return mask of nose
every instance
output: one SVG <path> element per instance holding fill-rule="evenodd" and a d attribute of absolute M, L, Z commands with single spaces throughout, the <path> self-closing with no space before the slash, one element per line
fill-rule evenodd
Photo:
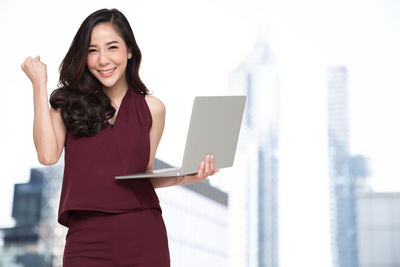
<path fill-rule="evenodd" d="M 108 64 L 109 63 L 109 59 L 107 55 L 108 54 L 104 52 L 100 52 L 99 55 L 99 59 L 98 57 L 99 63 L 100 65 L 104 66 Z"/>

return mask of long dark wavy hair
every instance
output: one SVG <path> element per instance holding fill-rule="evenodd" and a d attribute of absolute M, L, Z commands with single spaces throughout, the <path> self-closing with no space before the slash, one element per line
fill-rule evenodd
<path fill-rule="evenodd" d="M 103 92 L 103 86 L 99 80 L 91 74 L 87 66 L 87 57 L 93 28 L 99 23 L 106 22 L 113 24 L 125 42 L 127 47 L 132 53 L 132 58 L 128 60 L 126 71 L 126 75 L 128 87 L 133 89 L 138 93 L 145 95 L 150 93 L 139 77 L 139 69 L 141 61 L 141 53 L 137 44 L 132 30 L 128 21 L 124 15 L 116 9 L 101 9 L 91 14 L 84 20 L 75 36 L 69 49 L 59 68 L 60 76 L 58 84 L 58 88 L 53 91 L 50 96 L 50 106 L 56 110 L 60 109 L 61 116 L 68 131 L 72 132 L 76 137 L 89 136 L 93 136 L 107 126 L 108 120 L 114 116 L 116 110 L 111 104 L 111 99 Z"/>

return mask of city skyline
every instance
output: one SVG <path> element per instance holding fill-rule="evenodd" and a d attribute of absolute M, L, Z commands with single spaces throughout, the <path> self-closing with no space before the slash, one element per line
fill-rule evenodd
<path fill-rule="evenodd" d="M 399 3 L 388 1 L 369 3 L 358 1 L 338 1 L 322 3 L 315 1 L 296 2 L 260 1 L 243 2 L 218 1 L 191 6 L 183 1 L 148 3 L 138 1 L 135 5 L 119 2 L 113 5 L 125 12 L 131 22 L 143 55 L 142 76 L 156 96 L 162 99 L 167 108 L 166 128 L 158 152 L 160 158 L 174 165 L 179 165 L 180 154 L 171 155 L 171 151 L 181 151 L 184 145 L 182 140 L 186 133 L 184 127 L 177 131 L 176 123 L 187 123 L 189 115 L 181 111 L 189 110 L 195 95 L 226 94 L 228 73 L 237 66 L 250 51 L 256 39 L 258 25 L 267 24 L 268 40 L 277 57 L 277 63 L 281 79 L 281 92 L 280 181 L 281 187 L 280 258 L 283 266 L 292 266 L 296 263 L 305 263 L 309 266 L 326 266 L 328 247 L 315 246 L 321 240 L 328 240 L 328 230 L 324 226 L 328 217 L 321 205 L 315 203 L 316 199 L 324 201 L 328 194 L 326 148 L 327 143 L 325 107 L 326 67 L 339 62 L 349 67 L 350 81 L 350 153 L 364 155 L 370 159 L 372 175 L 369 181 L 375 190 L 400 191 L 399 172 L 395 167 L 396 152 L 400 147 L 400 127 L 393 123 L 400 108 L 397 103 L 400 80 L 396 72 L 400 67 L 400 40 Z M 0 93 L 1 114 L 13 114 L 4 118 L 2 132 L 0 158 L 2 163 L 1 200 L 2 225 L 10 224 L 12 184 L 28 180 L 28 168 L 38 166 L 32 136 L 33 101 L 29 80 L 23 76 L 20 66 L 26 56 L 40 54 L 47 64 L 49 73 L 48 93 L 55 89 L 58 67 L 82 18 L 87 16 L 90 11 L 110 5 L 103 0 L 87 8 L 82 2 L 63 3 L 44 1 L 37 3 L 26 2 L 22 5 L 6 1 L 1 4 L 1 24 L 4 28 L 2 57 L 7 64 L 0 66 L 2 73 L 6 73 Z M 209 181 L 221 187 L 229 187 L 229 178 L 220 173 Z M 174 4 L 186 12 L 174 14 Z M 313 218 L 311 224 L 299 219 L 299 217 Z M 308 239 L 309 243 L 302 245 L 299 240 Z M 15 107 L 23 108 L 23 112 L 15 112 Z M 314 236 L 308 237 L 305 232 L 313 232 Z M 79 4 L 83 9 L 73 8 Z M 178 95 L 181 102 L 175 101 Z M 318 217 L 313 213 L 320 211 Z"/>

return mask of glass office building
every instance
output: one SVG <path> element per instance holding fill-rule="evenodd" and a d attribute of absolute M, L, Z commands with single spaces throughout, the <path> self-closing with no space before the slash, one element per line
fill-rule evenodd
<path fill-rule="evenodd" d="M 278 248 L 278 161 L 277 155 L 278 147 L 279 113 L 279 89 L 278 74 L 274 59 L 266 41 L 259 41 L 254 47 L 248 58 L 235 70 L 230 74 L 229 83 L 229 94 L 247 95 L 247 102 L 234 166 L 232 176 L 232 180 L 235 184 L 236 191 L 231 193 L 232 202 L 231 207 L 236 216 L 232 216 L 232 232 L 238 235 L 235 239 L 235 246 L 232 250 L 231 266 L 264 267 L 279 267 Z"/>
<path fill-rule="evenodd" d="M 350 159 L 348 142 L 348 132 L 349 128 L 348 123 L 348 73 L 346 67 L 342 66 L 333 67 L 328 70 L 328 141 L 329 165 L 330 187 L 330 209 L 331 247 L 333 263 L 333 267 L 358 267 L 357 231 L 356 212 L 355 208 L 356 200 L 355 193 L 357 185 L 355 177 L 350 173 Z"/>

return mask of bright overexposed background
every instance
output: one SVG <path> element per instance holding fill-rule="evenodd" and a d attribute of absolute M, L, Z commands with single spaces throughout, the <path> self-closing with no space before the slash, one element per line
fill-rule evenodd
<path fill-rule="evenodd" d="M 0 114 L 2 114 L 0 148 L 0 226 L 12 226 L 11 209 L 14 184 L 28 181 L 30 167 L 39 167 L 32 137 L 33 115 L 32 85 L 19 67 L 26 57 L 40 55 L 48 70 L 48 94 L 57 87 L 58 68 L 80 24 L 89 14 L 98 9 L 115 7 L 124 13 L 130 22 L 143 57 L 140 75 L 147 86 L 167 107 L 166 126 L 157 157 L 176 165 L 180 164 L 192 102 L 195 95 L 213 95 L 228 94 L 228 74 L 244 60 L 257 40 L 266 38 L 275 57 L 280 76 L 280 148 L 279 152 L 280 222 L 280 257 L 282 266 L 329 266 L 328 222 L 327 201 L 327 174 L 326 69 L 334 65 L 346 65 L 349 75 L 349 99 L 350 151 L 354 154 L 362 154 L 370 159 L 371 176 L 369 182 L 374 190 L 400 191 L 400 171 L 397 167 L 397 153 L 400 149 L 400 127 L 396 119 L 400 111 L 399 99 L 400 79 L 400 2 L 387 0 L 377 1 L 247 1 L 243 0 L 187 1 L 180 0 L 164 1 L 112 1 L 63 1 L 18 1 L 4 0 L 0 2 L 1 62 Z M 229 179 L 222 172 L 209 180 L 216 186 L 228 190 Z M 322 243 L 323 253 L 313 253 L 321 250 Z"/>

